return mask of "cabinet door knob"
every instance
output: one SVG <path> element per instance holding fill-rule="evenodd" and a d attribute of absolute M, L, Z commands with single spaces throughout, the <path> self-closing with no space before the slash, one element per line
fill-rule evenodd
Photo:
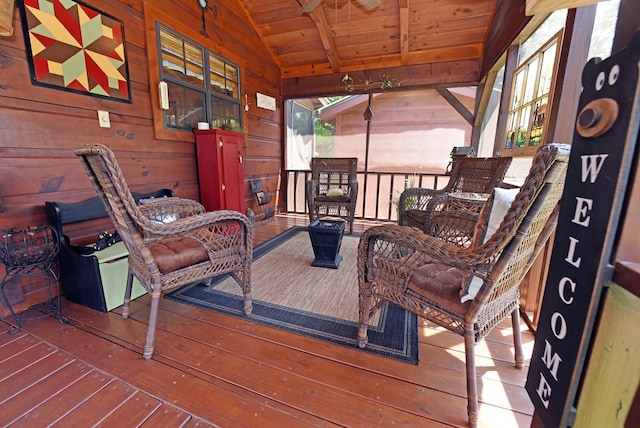
<path fill-rule="evenodd" d="M 243 157 L 241 156 L 239 156 L 239 163 L 242 164 L 243 162 Z"/>
<path fill-rule="evenodd" d="M 222 191 L 225 191 L 226 189 L 226 188 L 225 184 L 222 184 Z"/>
<path fill-rule="evenodd" d="M 219 142 L 219 147 L 223 147 L 223 142 L 221 139 Z"/>

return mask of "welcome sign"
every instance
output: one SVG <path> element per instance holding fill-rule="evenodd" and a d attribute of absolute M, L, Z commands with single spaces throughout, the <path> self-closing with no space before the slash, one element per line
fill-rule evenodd
<path fill-rule="evenodd" d="M 627 184 L 632 166 L 640 121 L 640 87 L 638 80 L 640 61 L 640 33 L 636 33 L 628 48 L 603 61 L 591 60 L 584 68 L 582 77 L 583 91 L 579 102 L 575 136 L 573 141 L 559 219 L 530 367 L 525 387 L 545 427 L 564 427 L 572 424 L 573 407 L 577 400 L 576 394 L 586 357 L 603 286 L 610 279 L 612 272 L 610 260 Z"/>

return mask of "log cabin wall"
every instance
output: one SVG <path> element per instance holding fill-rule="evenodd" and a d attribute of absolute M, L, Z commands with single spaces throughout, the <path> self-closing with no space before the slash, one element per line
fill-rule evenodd
<path fill-rule="evenodd" d="M 14 13 L 14 35 L 0 38 L 0 128 L 0 229 L 45 224 L 44 201 L 74 202 L 97 196 L 72 148 L 89 143 L 104 143 L 114 150 L 128 184 L 133 190 L 141 192 L 170 187 L 177 196 L 199 200 L 199 194 L 194 136 L 192 132 L 177 132 L 169 139 L 157 139 L 154 132 L 153 109 L 160 109 L 151 99 L 150 73 L 147 57 L 149 49 L 157 49 L 146 42 L 145 23 L 145 2 L 138 0 L 107 1 L 103 0 L 89 0 L 89 5 L 123 22 L 132 98 L 132 104 L 36 86 L 31 84 L 20 14 L 16 6 Z M 251 26 L 244 10 L 233 0 L 216 0 L 217 17 L 208 11 L 206 15 L 208 38 L 201 35 L 201 11 L 196 1 L 178 3 L 168 0 L 147 2 L 180 24 L 175 30 L 240 65 L 242 69 L 242 101 L 246 92 L 250 108 L 244 113 L 245 148 L 245 177 L 259 177 L 265 179 L 267 189 L 276 190 L 282 157 L 282 114 L 279 104 L 276 112 L 255 107 L 256 91 L 278 98 L 280 91 L 280 70 Z M 14 309 L 21 310 L 47 299 L 43 281 L 25 280 L 19 293 L 14 290 L 12 302 Z M 90 230 L 67 228 L 72 239 L 94 243 L 100 230 L 114 230 L 109 220 L 92 224 Z M 100 128 L 96 110 L 104 110 L 110 113 L 111 128 Z M 247 180 L 244 189 L 249 209 L 253 203 Z M 8 315 L 8 309 L 0 303 L 0 316 Z M 0 275 L 4 277 L 4 267 L 0 267 Z"/>

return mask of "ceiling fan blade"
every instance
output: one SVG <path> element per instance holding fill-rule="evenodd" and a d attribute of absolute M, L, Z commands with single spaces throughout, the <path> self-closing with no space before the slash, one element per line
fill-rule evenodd
<path fill-rule="evenodd" d="M 314 11 L 320 4 L 323 0 L 309 0 L 303 7 L 302 11 L 304 12 L 302 13 L 310 13 Z"/>
<path fill-rule="evenodd" d="M 363 7 L 368 11 L 369 11 L 380 5 L 380 0 L 357 0 L 359 4 Z"/>

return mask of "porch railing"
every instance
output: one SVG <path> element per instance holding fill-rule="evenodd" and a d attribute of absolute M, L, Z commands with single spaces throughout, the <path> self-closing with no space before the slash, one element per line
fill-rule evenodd
<path fill-rule="evenodd" d="M 445 174 L 396 172 L 383 171 L 367 172 L 367 183 L 365 189 L 365 174 L 362 170 L 358 172 L 359 191 L 355 216 L 362 219 L 382 221 L 397 221 L 397 210 L 396 205 L 401 192 L 408 187 L 419 187 L 436 189 L 443 188 L 448 182 L 449 176 Z M 311 176 L 311 172 L 302 170 L 287 170 L 287 188 L 286 209 L 287 213 L 307 214 L 308 210 L 305 195 L 305 183 Z"/>

